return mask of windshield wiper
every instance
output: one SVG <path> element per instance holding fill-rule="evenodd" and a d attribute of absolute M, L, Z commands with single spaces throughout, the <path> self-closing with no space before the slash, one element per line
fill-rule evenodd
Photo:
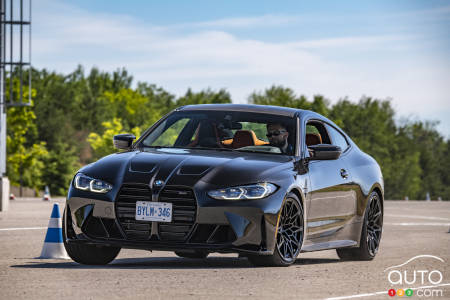
<path fill-rule="evenodd" d="M 197 150 L 195 149 L 204 150 L 208 150 L 225 151 L 236 151 L 235 149 L 227 148 L 218 148 L 202 147 L 189 147 L 191 148 L 187 148 L 185 149 L 190 149 Z"/>
<path fill-rule="evenodd" d="M 234 151 L 246 152 L 257 153 L 273 154 L 278 155 L 288 155 L 280 152 L 278 152 L 263 151 L 252 149 L 235 149 Z"/>
<path fill-rule="evenodd" d="M 268 152 L 262 151 L 251 149 L 237 149 L 234 151 L 245 152 L 260 153 L 270 153 Z"/>
<path fill-rule="evenodd" d="M 137 148 L 140 150 L 142 150 L 144 148 L 149 148 L 156 149 L 165 148 L 167 147 L 159 146 L 151 146 L 139 144 Z"/>
<path fill-rule="evenodd" d="M 170 149 L 173 148 L 178 149 L 182 149 L 197 150 L 195 149 L 204 150 L 208 150 L 227 151 L 236 151 L 235 149 L 227 148 L 219 148 L 201 147 L 192 147 L 174 146 L 155 146 L 139 145 L 138 149 L 145 148 L 150 148 L 157 149 L 166 148 Z"/>

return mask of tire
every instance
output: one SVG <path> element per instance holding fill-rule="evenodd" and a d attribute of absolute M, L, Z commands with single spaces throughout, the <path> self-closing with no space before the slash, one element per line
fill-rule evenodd
<path fill-rule="evenodd" d="M 188 250 L 184 251 L 175 251 L 174 253 L 178 256 L 183 258 L 198 259 L 204 259 L 210 254 L 206 251 L 202 250 Z"/>
<path fill-rule="evenodd" d="M 381 198 L 375 191 L 370 194 L 361 231 L 360 247 L 354 248 L 346 248 L 336 249 L 337 254 L 341 260 L 356 260 L 369 261 L 374 259 L 378 251 L 382 233 L 383 215 L 381 202 Z"/>
<path fill-rule="evenodd" d="M 277 230 L 276 243 L 274 251 L 272 255 L 249 255 L 247 256 L 252 265 L 259 266 L 284 267 L 292 265 L 300 252 L 303 241 L 304 231 L 304 219 L 303 208 L 299 199 L 294 193 L 289 193 L 284 201 Z"/>
<path fill-rule="evenodd" d="M 66 242 L 66 238 L 65 217 L 64 216 L 62 222 L 63 232 L 63 240 L 64 246 L 67 252 L 71 259 L 78 263 L 88 265 L 105 265 L 115 259 L 119 253 L 121 249 L 120 247 L 97 246 L 93 245 L 74 244 L 70 244 Z M 66 215 L 65 210 L 63 216 Z"/>

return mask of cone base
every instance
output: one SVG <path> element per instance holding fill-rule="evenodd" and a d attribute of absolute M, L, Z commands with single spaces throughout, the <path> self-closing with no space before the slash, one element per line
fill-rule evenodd
<path fill-rule="evenodd" d="M 51 243 L 47 242 L 46 244 L 45 242 L 42 250 L 41 255 L 38 259 L 70 259 L 70 257 L 68 256 L 63 244 L 61 243 Z"/>

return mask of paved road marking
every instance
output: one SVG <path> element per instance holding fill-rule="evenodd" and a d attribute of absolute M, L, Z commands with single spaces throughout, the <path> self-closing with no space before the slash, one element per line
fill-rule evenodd
<path fill-rule="evenodd" d="M 47 229 L 47 227 L 27 227 L 23 228 L 0 228 L 0 231 L 7 231 L 24 230 L 36 230 Z"/>
<path fill-rule="evenodd" d="M 445 227 L 450 226 L 450 223 L 428 223 L 408 222 L 410 223 L 406 222 L 394 223 L 388 222 L 383 224 L 387 225 L 391 225 L 406 226 L 447 226 Z"/>
<path fill-rule="evenodd" d="M 382 291 L 378 292 L 368 293 L 354 295 L 335 297 L 326 298 L 323 300 L 337 300 L 348 299 L 357 298 L 374 296 L 388 293 L 388 291 Z M 408 289 L 414 290 L 431 288 L 435 288 L 443 286 L 450 286 L 450 283 L 444 283 L 446 284 L 441 284 L 429 286 L 423 286 L 414 288 L 410 288 Z M 405 288 L 404 288 L 405 290 L 407 289 Z"/>
<path fill-rule="evenodd" d="M 387 214 L 386 214 L 383 216 L 392 217 L 409 218 L 420 219 L 435 220 L 450 221 L 450 219 L 449 218 L 433 217 L 425 216 L 407 215 L 388 214 Z"/>
<path fill-rule="evenodd" d="M 394 213 L 400 211 L 403 213 L 407 213 L 410 212 L 413 214 L 421 213 L 422 211 L 426 209 L 427 212 L 430 213 L 442 213 L 443 209 L 444 208 L 438 208 L 434 209 L 429 207 L 423 207 L 411 208 L 405 207 L 406 205 L 404 206 L 394 206 L 386 207 L 385 210 L 386 212 L 390 212 Z M 446 204 L 445 209 L 448 207 Z"/>

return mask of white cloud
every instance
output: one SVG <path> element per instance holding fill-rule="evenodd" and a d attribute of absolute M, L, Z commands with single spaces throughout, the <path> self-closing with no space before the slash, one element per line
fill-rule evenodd
<path fill-rule="evenodd" d="M 318 49 L 331 48 L 352 47 L 353 49 L 357 48 L 359 49 L 363 47 L 385 47 L 389 44 L 413 40 L 419 37 L 416 35 L 375 35 L 373 36 L 353 36 L 337 38 L 318 39 L 295 42 L 291 43 L 291 45 L 296 47 L 303 48 Z"/>
<path fill-rule="evenodd" d="M 192 23 L 187 25 L 195 27 L 205 27 L 209 28 L 213 27 L 228 28 L 258 27 L 269 27 L 285 25 L 289 25 L 299 20 L 300 16 L 290 15 L 265 15 L 261 16 L 253 17 L 229 18 L 225 18 L 217 20 L 211 21 Z"/>
<path fill-rule="evenodd" d="M 401 35 L 395 34 L 364 36 L 350 36 L 337 38 L 308 40 L 294 40 L 287 42 L 271 42 L 240 38 L 222 29 L 225 28 L 282 24 L 290 18 L 270 15 L 259 17 L 226 19 L 192 24 L 189 33 L 176 26 L 163 27 L 146 24 L 128 16 L 90 13 L 70 5 L 62 4 L 52 0 L 41 0 L 38 7 L 34 7 L 33 26 L 33 66 L 70 73 L 79 62 L 87 68 L 94 66 L 111 71 L 124 66 L 137 80 L 155 83 L 179 95 L 185 92 L 188 87 L 198 90 L 208 87 L 229 89 L 235 102 L 244 102 L 249 94 L 255 90 L 262 90 L 273 84 L 282 84 L 308 96 L 320 93 L 333 100 L 347 96 L 356 101 L 363 95 L 383 98 L 393 97 L 393 104 L 401 114 L 414 114 L 432 116 L 444 110 L 450 111 L 447 85 L 444 81 L 450 77 L 448 61 L 441 65 L 425 62 L 393 61 L 382 56 L 364 60 L 352 60 L 352 54 L 372 49 L 382 49 L 414 42 L 416 35 Z M 339 60 L 328 54 L 349 53 L 350 58 Z M 450 125 L 446 123 L 443 130 L 450 134 Z"/>

